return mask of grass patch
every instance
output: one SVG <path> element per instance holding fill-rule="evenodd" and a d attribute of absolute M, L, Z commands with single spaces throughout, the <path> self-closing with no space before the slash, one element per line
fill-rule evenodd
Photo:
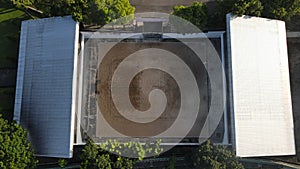
<path fill-rule="evenodd" d="M 19 40 L 21 24 L 21 21 L 29 19 L 28 15 L 22 11 L 15 8 L 8 4 L 4 4 L 3 6 L 1 3 L 0 12 L 0 30 L 1 34 L 0 35 L 0 68 L 17 68 L 18 53 L 19 45 Z"/>
<path fill-rule="evenodd" d="M 19 41 L 20 36 L 21 22 L 30 18 L 26 13 L 20 10 L 15 8 L 10 4 L 1 2 L 0 9 L 0 64 L 0 68 L 17 68 L 18 59 Z M 10 121 L 12 120 L 13 116 L 14 103 L 15 93 L 15 88 L 0 88 L 0 112 L 2 115 L 2 117 Z"/>

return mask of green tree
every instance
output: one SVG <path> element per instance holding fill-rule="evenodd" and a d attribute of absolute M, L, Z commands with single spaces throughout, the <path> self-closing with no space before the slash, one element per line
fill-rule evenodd
<path fill-rule="evenodd" d="M 213 145 L 210 141 L 208 141 L 199 146 L 199 149 L 191 150 L 193 152 L 190 152 L 189 156 L 186 157 L 186 160 L 190 162 L 191 166 L 194 167 L 204 169 L 242 169 L 245 167 L 240 163 L 239 163 L 238 159 L 234 154 L 233 152 L 229 150 L 224 146 L 219 145 L 217 146 Z"/>
<path fill-rule="evenodd" d="M 300 14 L 300 0 L 271 0 L 273 1 L 267 0 L 218 0 L 219 12 L 219 16 L 225 16 L 226 13 L 232 13 L 239 16 L 244 15 L 256 16 L 260 16 L 273 19 L 278 19 L 286 21 L 289 21 L 292 17 Z"/>
<path fill-rule="evenodd" d="M 257 16 L 261 16 L 263 10 L 263 6 L 260 0 L 217 0 L 217 12 L 212 16 L 211 16 L 209 25 L 212 27 L 225 28 L 226 26 L 226 14 L 229 13 L 240 16 L 243 15 Z"/>
<path fill-rule="evenodd" d="M 67 166 L 68 162 L 66 159 L 59 159 L 58 162 L 58 166 L 62 167 L 60 168 L 65 168 Z"/>
<path fill-rule="evenodd" d="M 300 14 L 300 0 L 271 0 L 273 1 L 265 0 L 261 0 L 262 3 L 264 7 L 264 12 L 263 10 L 262 16 L 269 18 L 271 18 L 283 20 L 288 21 L 293 17 Z"/>
<path fill-rule="evenodd" d="M 3 169 L 30 169 L 35 168 L 37 164 L 37 160 L 35 159 L 33 151 L 26 137 L 26 132 L 22 127 L 15 123 L 8 123 L 8 121 L 1 118 L 1 115 L 0 118 L 0 168 Z"/>
<path fill-rule="evenodd" d="M 16 7 L 20 8 L 32 5 L 33 4 L 33 0 L 11 0 L 11 1 L 15 6 L 16 4 Z"/>
<path fill-rule="evenodd" d="M 89 0 L 10 0 L 11 4 L 15 5 L 15 7 L 16 7 L 23 10 L 27 13 L 29 13 L 32 11 L 40 13 L 40 17 L 63 16 L 66 15 L 72 15 L 75 20 L 78 21 L 82 21 L 83 19 L 83 14 L 86 9 L 88 9 L 87 5 Z"/>
<path fill-rule="evenodd" d="M 142 145 L 141 143 L 137 142 L 129 142 L 121 143 L 115 140 L 108 140 L 104 143 L 100 143 L 99 145 L 94 144 L 92 140 L 88 140 L 82 152 L 81 157 L 81 166 L 80 164 L 81 169 L 95 169 L 102 168 L 109 169 L 113 168 L 122 169 L 131 169 L 137 160 L 142 160 L 148 153 L 158 155 L 162 152 L 162 148 L 160 148 L 160 141 L 155 141 L 157 142 L 151 144 L 147 143 Z M 120 156 L 123 154 L 130 154 L 139 157 L 136 159 Z M 113 151 L 115 153 L 109 153 Z"/>
<path fill-rule="evenodd" d="M 190 6 L 184 6 L 182 5 L 173 7 L 173 15 L 180 17 L 190 22 L 194 25 L 201 29 L 206 29 L 208 21 L 208 10 L 206 4 L 205 4 L 201 2 L 195 2 Z"/>
<path fill-rule="evenodd" d="M 120 22 L 117 24 L 121 24 L 121 25 L 125 24 L 134 18 L 132 14 L 134 14 L 135 8 L 131 6 L 129 0 L 114 0 L 114 3 L 110 6 L 113 8 L 109 11 L 111 11 L 111 16 L 113 16 L 112 20 L 115 24 L 117 19 Z"/>
<path fill-rule="evenodd" d="M 87 7 L 83 12 L 83 22 L 87 24 L 97 24 L 102 26 L 108 23 L 114 22 L 118 19 L 126 16 L 134 14 L 135 8 L 130 4 L 129 0 L 91 0 L 90 2 L 89 0 Z"/>
<path fill-rule="evenodd" d="M 75 18 L 75 20 L 80 21 L 81 21 L 86 24 L 91 25 L 96 25 L 94 24 L 100 25 L 102 26 L 111 21 L 111 19 L 109 15 L 109 5 L 105 3 L 107 2 L 104 0 L 88 0 L 87 4 L 86 2 L 86 7 L 81 10 L 83 11 L 76 13 L 76 11 L 73 15 L 75 14 L 83 18 L 82 19 L 82 20 Z"/>
<path fill-rule="evenodd" d="M 263 8 L 262 4 L 260 0 L 218 0 L 219 11 L 219 15 L 223 15 L 225 18 L 225 16 L 227 13 L 231 13 L 239 16 L 244 15 L 257 16 L 261 16 L 261 14 L 263 10 Z"/>
<path fill-rule="evenodd" d="M 231 11 L 234 14 L 239 16 L 244 15 L 257 16 L 261 16 L 261 15 L 263 8 L 263 7 L 260 1 L 258 0 L 237 0 L 233 5 Z"/>
<path fill-rule="evenodd" d="M 43 17 L 57 16 L 72 15 L 75 20 L 90 25 L 98 25 L 102 26 L 115 20 L 122 17 L 133 14 L 136 9 L 130 4 L 129 0 L 10 0 L 14 5 L 25 10 L 29 9 L 34 9 L 37 11 L 41 11 Z"/>
<path fill-rule="evenodd" d="M 128 158 L 115 155 L 108 152 L 101 148 L 101 146 L 94 144 L 92 140 L 88 140 L 83 150 L 82 149 L 81 160 L 82 161 L 80 167 L 82 169 L 110 169 L 112 168 L 129 169 L 133 167 L 133 160 L 132 160 Z"/>

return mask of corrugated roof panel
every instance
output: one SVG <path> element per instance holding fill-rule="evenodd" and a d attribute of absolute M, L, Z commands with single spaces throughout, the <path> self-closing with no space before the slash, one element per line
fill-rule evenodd
<path fill-rule="evenodd" d="M 235 133 L 235 143 L 237 155 L 242 157 L 257 156 L 295 155 L 295 148 L 291 99 L 287 50 L 285 23 L 281 21 L 262 18 L 245 16 L 241 17 L 232 17 L 228 15 L 227 20 L 229 43 L 229 55 L 232 73 L 233 105 Z"/>
<path fill-rule="evenodd" d="M 75 110 L 74 106 L 76 94 L 74 88 L 76 89 L 76 82 L 77 48 L 79 29 L 78 23 L 74 21 L 69 17 L 58 17 L 34 20 L 23 21 L 22 23 L 17 84 L 15 110 L 15 120 L 19 121 L 21 125 L 27 129 L 29 137 L 36 154 L 40 156 L 61 157 L 71 157 L 73 146 L 73 131 Z"/>

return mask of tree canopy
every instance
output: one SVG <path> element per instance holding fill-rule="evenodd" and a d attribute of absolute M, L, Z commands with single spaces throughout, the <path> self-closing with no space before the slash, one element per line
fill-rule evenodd
<path fill-rule="evenodd" d="M 300 15 L 300 0 L 276 0 L 272 1 L 266 0 L 217 0 L 217 8 L 215 14 L 208 15 L 208 11 L 206 5 L 200 2 L 196 2 L 190 6 L 175 6 L 173 9 L 173 14 L 187 20 L 193 24 L 201 29 L 206 27 L 211 28 L 225 28 L 226 13 L 231 13 L 238 16 L 245 15 L 264 17 L 273 19 L 277 19 L 286 21 L 290 21 L 291 18 L 295 16 Z"/>
<path fill-rule="evenodd" d="M 273 1 L 265 0 L 261 0 L 262 4 L 264 8 L 263 13 L 262 11 L 262 16 L 270 18 L 273 18 L 282 20 L 289 21 L 293 16 L 300 15 L 300 0 L 271 0 Z"/>
<path fill-rule="evenodd" d="M 300 0 L 275 0 L 271 1 L 267 0 L 218 0 L 218 3 L 221 8 L 222 14 L 227 13 L 231 13 L 235 14 L 239 16 L 243 15 L 260 16 L 273 19 L 278 19 L 286 21 L 289 21 L 292 17 L 300 14 Z"/>
<path fill-rule="evenodd" d="M 186 160 L 191 162 L 190 163 L 192 168 L 211 169 L 244 169 L 244 166 L 239 162 L 237 157 L 235 156 L 233 152 L 229 150 L 224 146 L 218 145 L 214 145 L 209 141 L 208 141 L 200 145 L 198 149 L 193 149 L 186 158 Z"/>
<path fill-rule="evenodd" d="M 22 127 L 15 123 L 9 123 L 0 116 L 0 168 L 3 169 L 30 169 L 35 168 L 37 164 L 37 160 L 35 159 L 33 151 L 31 148 L 31 146 L 26 137 L 26 132 Z"/>
<path fill-rule="evenodd" d="M 98 25 L 102 26 L 108 23 L 112 22 L 116 19 L 130 15 L 134 13 L 135 9 L 130 3 L 129 0 L 10 0 L 16 7 L 24 9 L 34 9 L 35 11 L 39 11 L 43 18 L 44 17 L 57 16 L 72 15 L 75 20 L 90 25 Z"/>
<path fill-rule="evenodd" d="M 190 6 L 184 6 L 182 5 L 173 7 L 173 12 L 172 14 L 182 18 L 190 22 L 199 28 L 202 29 L 206 28 L 208 21 L 208 10 L 206 4 L 205 4 L 201 2 L 195 2 Z"/>
<path fill-rule="evenodd" d="M 88 140 L 83 150 L 82 149 L 81 160 L 82 161 L 80 167 L 82 169 L 96 169 L 101 168 L 109 169 L 113 168 L 128 169 L 132 168 L 134 163 L 134 160 L 129 158 L 120 156 L 110 153 L 105 150 L 100 146 L 95 144 L 92 140 Z"/>
<path fill-rule="evenodd" d="M 133 141 L 122 143 L 115 140 L 106 140 L 106 142 L 96 145 L 93 141 L 89 139 L 84 147 L 82 151 L 81 157 L 81 166 L 80 164 L 81 169 L 97 169 L 102 168 L 109 169 L 113 168 L 118 169 L 131 169 L 135 163 L 139 160 L 143 160 L 146 156 L 150 154 L 157 156 L 164 150 L 160 146 L 160 139 L 151 144 L 147 143 L 143 144 L 139 142 L 135 142 Z M 130 158 L 126 157 L 125 158 L 126 154 L 137 158 Z"/>

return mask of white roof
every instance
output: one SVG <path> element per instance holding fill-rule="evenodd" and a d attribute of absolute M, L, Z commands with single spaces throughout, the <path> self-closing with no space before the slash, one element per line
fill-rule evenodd
<path fill-rule="evenodd" d="M 234 115 L 235 139 L 236 152 L 238 156 L 246 157 L 255 156 L 295 155 L 295 149 L 292 110 L 290 87 L 286 37 L 285 23 L 281 21 L 262 18 L 245 16 L 241 17 L 232 17 L 228 14 L 227 20 L 229 43 L 229 54 L 232 74 L 232 80 L 231 84 L 233 90 L 232 95 L 233 99 L 232 106 Z"/>

